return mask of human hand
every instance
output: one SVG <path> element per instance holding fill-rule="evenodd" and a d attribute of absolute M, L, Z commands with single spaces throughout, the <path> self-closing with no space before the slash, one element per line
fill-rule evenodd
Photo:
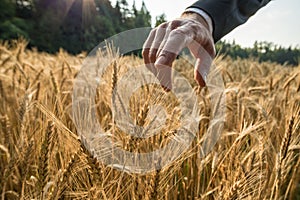
<path fill-rule="evenodd" d="M 158 79 L 161 85 L 166 91 L 170 91 L 172 89 L 171 76 L 171 69 L 173 61 L 175 60 L 177 56 L 184 47 L 188 47 L 191 52 L 196 59 L 194 74 L 194 78 L 200 86 L 205 86 L 206 78 L 213 59 L 215 55 L 215 48 L 212 36 L 209 30 L 207 22 L 199 15 L 195 13 L 184 13 L 181 17 L 172 21 L 164 23 L 160 25 L 151 31 L 144 45 L 142 54 L 147 67 Z"/>

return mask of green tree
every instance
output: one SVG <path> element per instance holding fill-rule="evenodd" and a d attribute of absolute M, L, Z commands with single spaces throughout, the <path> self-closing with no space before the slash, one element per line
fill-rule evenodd
<path fill-rule="evenodd" d="M 234 59 L 241 58 L 252 58 L 256 59 L 261 62 L 269 61 L 272 62 L 276 62 L 280 64 L 285 64 L 292 65 L 296 66 L 299 65 L 300 51 L 299 47 L 291 48 L 293 47 L 284 48 L 280 46 L 274 44 L 270 42 L 255 42 L 253 47 L 251 48 L 243 48 L 239 45 L 234 42 L 230 43 L 229 43 L 225 41 L 220 41 L 216 44 L 216 48 L 218 52 L 218 54 L 222 54 L 228 56 L 229 56 Z"/>
<path fill-rule="evenodd" d="M 167 21 L 166 19 L 166 15 L 164 13 L 158 16 L 156 16 L 155 21 L 155 27 L 156 27 L 163 23 Z"/>
<path fill-rule="evenodd" d="M 29 39 L 28 33 L 29 23 L 28 23 L 23 19 L 17 16 L 16 7 L 17 4 L 11 0 L 1 0 L 0 3 L 0 39 L 4 40 L 15 39 L 19 37 L 24 37 L 28 39 Z"/>
<path fill-rule="evenodd" d="M 142 6 L 140 10 L 140 11 L 137 12 L 135 16 L 135 27 L 150 27 L 151 25 L 151 17 L 150 13 L 146 7 L 146 6 L 144 2 L 144 1 L 142 2 Z"/>

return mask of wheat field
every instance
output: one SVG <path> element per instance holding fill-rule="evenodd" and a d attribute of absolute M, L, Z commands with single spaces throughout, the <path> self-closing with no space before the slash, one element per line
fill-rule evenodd
<path fill-rule="evenodd" d="M 133 174 L 111 168 L 96 160 L 79 140 L 72 117 L 72 92 L 73 82 L 86 55 L 72 56 L 61 50 L 55 55 L 26 49 L 26 42 L 22 41 L 0 44 L 0 199 L 158 199 L 300 199 L 300 66 L 296 67 L 283 66 L 272 63 L 259 63 L 254 60 L 234 60 L 220 57 L 214 60 L 224 79 L 226 100 L 226 119 L 221 136 L 211 152 L 204 158 L 199 158 L 199 147 L 202 141 L 196 138 L 188 151 L 169 166 L 146 174 Z M 147 115 L 151 104 L 161 102 L 167 111 L 167 120 L 165 126 L 159 134 L 144 140 L 132 138 L 118 130 L 114 123 L 111 108 L 112 91 L 119 77 L 134 65 L 142 64 L 142 59 L 130 56 L 120 58 L 105 74 L 106 85 L 99 87 L 99 94 L 96 98 L 98 121 L 105 130 L 112 130 L 127 151 L 149 151 L 167 142 L 178 126 L 178 103 L 175 97 L 155 86 L 138 90 L 130 101 L 132 119 L 141 126 L 147 124 Z M 201 137 L 207 130 L 210 115 L 209 94 L 205 88 L 198 88 L 193 79 L 193 69 L 183 60 L 178 59 L 173 66 L 188 79 L 198 97 L 201 117 L 197 133 L 197 138 Z"/>

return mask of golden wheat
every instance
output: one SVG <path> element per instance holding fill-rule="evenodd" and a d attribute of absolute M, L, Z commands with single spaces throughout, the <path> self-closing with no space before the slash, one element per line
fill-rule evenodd
<path fill-rule="evenodd" d="M 200 110 L 198 127 L 196 137 L 188 150 L 168 167 L 159 169 L 160 160 L 155 160 L 156 171 L 146 175 L 132 174 L 111 168 L 95 159 L 88 149 L 78 140 L 76 128 L 72 118 L 72 97 L 73 81 L 81 67 L 85 54 L 72 56 L 61 50 L 55 55 L 48 54 L 26 49 L 26 41 L 20 41 L 0 44 L 0 168 L 0 199 L 213 199 L 300 199 L 300 193 L 300 74 L 300 66 L 296 67 L 283 66 L 272 63 L 261 63 L 251 60 L 235 60 L 219 57 L 214 61 L 222 75 L 225 86 L 226 105 L 225 122 L 221 137 L 211 152 L 205 157 L 200 156 L 202 151 L 203 137 L 207 130 L 212 116 L 221 105 L 221 95 L 215 100 L 219 106 L 210 109 L 211 99 L 208 89 L 198 87 L 193 79 L 193 67 L 184 59 L 175 60 L 174 67 L 191 83 L 198 98 L 198 105 Z M 121 77 L 135 66 L 142 65 L 142 59 L 130 55 L 116 60 L 103 74 L 104 84 L 98 87 L 95 100 L 98 120 L 105 131 L 110 131 L 121 146 L 132 152 L 146 152 L 166 146 L 172 137 L 176 137 L 176 131 L 180 125 L 180 113 L 179 102 L 173 94 L 163 92 L 161 88 L 155 84 L 136 90 L 129 101 L 131 118 L 139 126 L 149 126 L 154 122 L 150 120 L 151 106 L 158 104 L 165 108 L 166 116 L 165 127 L 161 129 L 157 135 L 143 139 L 130 137 L 116 126 L 112 110 L 112 98 L 123 106 L 118 93 L 113 93 Z"/>

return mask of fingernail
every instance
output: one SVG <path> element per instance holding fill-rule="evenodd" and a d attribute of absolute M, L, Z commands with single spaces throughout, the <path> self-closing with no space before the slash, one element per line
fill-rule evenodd
<path fill-rule="evenodd" d="M 165 92 L 169 92 L 173 89 L 172 88 L 171 86 L 167 86 L 161 85 Z"/>
<path fill-rule="evenodd" d="M 203 80 L 206 84 L 207 80 L 207 73 L 203 73 Z"/>

